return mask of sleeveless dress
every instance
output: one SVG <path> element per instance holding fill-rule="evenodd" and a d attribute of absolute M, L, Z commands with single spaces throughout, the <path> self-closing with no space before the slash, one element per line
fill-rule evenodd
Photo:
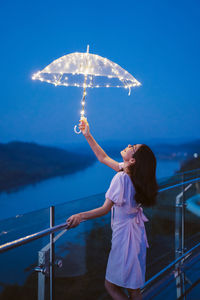
<path fill-rule="evenodd" d="M 135 190 L 130 177 L 123 171 L 117 173 L 113 178 L 106 194 L 106 199 L 110 199 L 114 204 L 112 208 L 111 215 L 112 239 L 112 245 L 108 260 L 106 272 L 106 280 L 121 287 L 134 289 L 141 288 L 145 282 L 146 258 L 146 249 L 148 245 L 144 223 L 148 221 L 144 214 L 141 206 L 137 204 L 134 198 Z"/>

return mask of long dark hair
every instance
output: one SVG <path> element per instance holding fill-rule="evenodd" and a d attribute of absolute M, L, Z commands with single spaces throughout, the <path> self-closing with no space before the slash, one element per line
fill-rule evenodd
<path fill-rule="evenodd" d="M 152 206 L 156 204 L 156 199 L 158 188 L 156 177 L 156 159 L 154 154 L 150 148 L 146 144 L 142 144 L 137 151 L 132 155 L 135 160 L 135 164 L 128 166 L 128 173 L 132 181 L 136 191 L 135 198 L 137 203 L 147 207 Z"/>

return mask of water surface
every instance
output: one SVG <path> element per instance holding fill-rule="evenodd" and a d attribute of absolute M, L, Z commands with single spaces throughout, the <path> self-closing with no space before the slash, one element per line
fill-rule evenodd
<path fill-rule="evenodd" d="M 0 196 L 1 211 L 0 209 L 0 219 L 3 219 L 26 213 L 32 211 L 48 207 L 52 205 L 60 204 L 71 200 L 85 197 L 96 194 L 105 192 L 108 188 L 111 180 L 115 173 L 115 171 L 97 161 L 93 165 L 83 170 L 70 175 L 48 179 L 33 185 L 29 185 L 15 192 L 9 193 L 2 193 Z M 179 169 L 179 161 L 158 160 L 157 175 L 157 179 L 173 175 L 175 171 Z M 115 160 L 122 161 L 119 157 Z"/>

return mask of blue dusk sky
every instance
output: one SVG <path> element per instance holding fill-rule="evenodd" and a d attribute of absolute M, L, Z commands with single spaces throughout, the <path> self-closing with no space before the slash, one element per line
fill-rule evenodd
<path fill-rule="evenodd" d="M 54 145 L 83 142 L 83 137 L 74 133 L 73 128 L 79 118 L 82 89 L 74 87 L 56 87 L 48 83 L 31 80 L 32 74 L 42 69 L 56 59 L 66 54 L 74 52 L 85 52 L 88 44 L 90 45 L 90 52 L 107 58 L 118 64 L 129 72 L 142 83 L 141 87 L 135 88 L 129 97 L 126 89 L 105 88 L 88 90 L 86 112 L 93 136 L 99 141 L 114 140 L 128 140 L 132 143 L 155 139 L 173 140 L 178 142 L 182 139 L 190 140 L 199 138 L 200 120 L 200 90 L 200 0 L 182 1 L 171 0 L 117 1 L 86 1 L 40 1 L 0 1 L 1 48 L 0 46 L 1 64 L 0 82 L 1 86 L 0 119 L 0 142 L 7 142 L 16 140 Z"/>

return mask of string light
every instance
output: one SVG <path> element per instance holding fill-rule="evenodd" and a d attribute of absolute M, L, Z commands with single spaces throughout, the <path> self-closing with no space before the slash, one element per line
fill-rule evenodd
<path fill-rule="evenodd" d="M 48 78 L 44 78 L 44 74 L 46 73 L 50 74 L 55 73 L 59 74 L 62 68 L 63 74 L 68 73 L 74 75 L 81 75 L 79 74 L 94 76 L 104 76 L 110 78 L 108 79 L 116 78 L 120 81 L 126 79 L 133 86 L 137 86 L 141 85 L 132 75 L 118 65 L 105 58 L 94 54 L 76 52 L 71 54 L 66 55 L 54 61 L 38 74 L 38 73 L 34 74 L 33 79 L 37 79 L 41 80 L 42 77 L 46 82 Z M 98 87 L 103 85 L 99 84 L 97 85 L 93 85 L 93 87 Z M 79 85 L 82 86 L 82 84 Z"/>

